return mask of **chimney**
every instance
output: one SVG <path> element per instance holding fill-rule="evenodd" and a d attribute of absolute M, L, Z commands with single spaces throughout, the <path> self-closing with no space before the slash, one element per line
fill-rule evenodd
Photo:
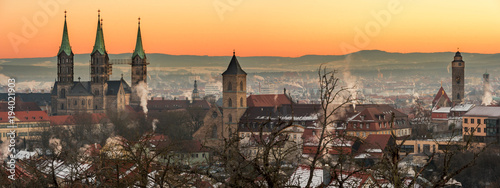
<path fill-rule="evenodd" d="M 330 184 L 331 180 L 331 175 L 330 173 L 331 169 L 328 164 L 325 164 L 323 167 L 323 183 L 326 187 L 327 186 Z"/>

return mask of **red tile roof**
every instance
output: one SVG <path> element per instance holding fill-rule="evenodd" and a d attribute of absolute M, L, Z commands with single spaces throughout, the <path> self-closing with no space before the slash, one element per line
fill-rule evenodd
<path fill-rule="evenodd" d="M 250 95 L 247 99 L 247 106 L 250 107 L 270 107 L 279 106 L 287 104 L 291 104 L 293 102 L 284 94 L 265 94 L 263 95 Z"/>
<path fill-rule="evenodd" d="M 438 92 L 434 98 L 432 102 L 433 106 L 434 105 L 438 102 L 441 97 L 444 97 L 447 103 L 449 103 L 451 106 L 451 101 L 447 95 L 444 89 L 443 88 L 442 86 L 438 91 Z"/>
<path fill-rule="evenodd" d="M 45 111 L 15 111 L 15 118 L 20 122 L 47 122 L 49 121 L 49 117 Z M 9 121 L 8 116 L 9 118 L 8 112 L 0 112 L 0 123 L 8 123 Z"/>
<path fill-rule="evenodd" d="M 74 121 L 72 116 L 70 115 L 58 115 L 56 116 L 50 116 L 50 121 L 51 125 L 70 125 L 74 124 Z"/>
<path fill-rule="evenodd" d="M 373 156 L 381 156 L 388 145 L 390 145 L 393 140 L 392 139 L 391 135 L 387 134 L 370 134 L 365 140 L 363 144 L 360 147 L 358 151 L 359 154 L 366 153 L 368 153 Z"/>

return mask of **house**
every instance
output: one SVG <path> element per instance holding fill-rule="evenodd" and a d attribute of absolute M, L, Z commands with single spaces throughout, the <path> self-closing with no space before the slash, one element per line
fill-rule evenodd
<path fill-rule="evenodd" d="M 473 135 L 474 141 L 483 142 L 499 142 L 500 140 L 500 107 L 496 106 L 476 106 L 463 115 L 463 119 L 462 124 L 463 130 L 462 135 L 463 133 L 464 138 L 468 136 Z"/>

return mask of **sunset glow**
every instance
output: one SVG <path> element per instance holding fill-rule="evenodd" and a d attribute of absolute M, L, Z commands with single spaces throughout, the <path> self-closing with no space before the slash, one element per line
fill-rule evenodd
<path fill-rule="evenodd" d="M 141 16 L 141 27 L 146 53 L 161 53 L 177 55 L 194 55 L 229 56 L 234 48 L 240 56 L 289 56 L 294 57 L 311 54 L 326 55 L 337 55 L 361 50 L 374 49 L 392 52 L 431 52 L 454 51 L 459 46 L 461 51 L 479 53 L 500 53 L 500 2 L 491 0 L 478 2 L 465 0 L 457 1 L 399 1 L 395 0 L 379 1 L 330 1 L 324 0 L 308 1 L 284 0 L 266 1 L 262 0 L 240 1 L 213 0 L 207 1 L 128 1 L 128 3 L 111 1 L 72 1 L 40 0 L 24 3 L 12 0 L 2 0 L 0 4 L 0 22 L 4 24 L 0 32 L 0 58 L 52 57 L 56 55 L 61 40 L 65 9 L 67 13 L 69 37 L 73 52 L 77 54 L 90 53 L 94 42 L 97 18 L 97 10 L 101 9 L 106 47 L 109 54 L 132 53 L 137 33 L 137 18 Z"/>

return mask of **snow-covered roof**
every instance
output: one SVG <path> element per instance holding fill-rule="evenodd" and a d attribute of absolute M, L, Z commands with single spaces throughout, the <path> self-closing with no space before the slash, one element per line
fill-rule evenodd
<path fill-rule="evenodd" d="M 449 113 L 451 109 L 451 107 L 440 107 L 438 108 L 434 108 L 432 111 L 432 113 Z"/>
<path fill-rule="evenodd" d="M 457 105 L 452 108 L 451 107 L 451 111 L 468 111 L 476 105 L 473 104 L 459 104 Z"/>

